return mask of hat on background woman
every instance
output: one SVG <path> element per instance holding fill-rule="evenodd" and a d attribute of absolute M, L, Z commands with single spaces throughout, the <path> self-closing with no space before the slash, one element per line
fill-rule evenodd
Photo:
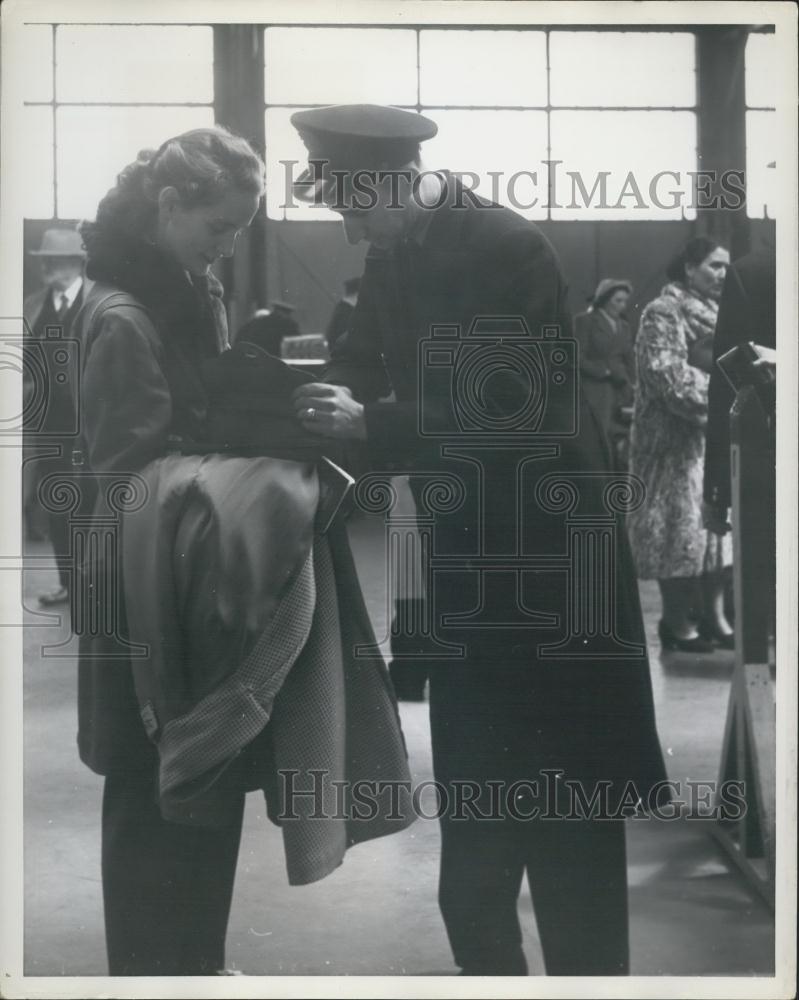
<path fill-rule="evenodd" d="M 600 281 L 594 293 L 591 304 L 595 308 L 601 307 L 616 291 L 620 289 L 624 290 L 631 295 L 633 290 L 632 284 L 626 279 L 621 279 L 605 278 Z"/>

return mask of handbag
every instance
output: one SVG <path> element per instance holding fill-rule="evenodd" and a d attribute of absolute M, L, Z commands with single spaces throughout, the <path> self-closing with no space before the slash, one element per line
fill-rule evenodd
<path fill-rule="evenodd" d="M 202 363 L 201 375 L 207 395 L 208 406 L 205 424 L 206 441 L 191 444 L 195 454 L 198 449 L 314 461 L 330 448 L 330 442 L 306 430 L 297 418 L 291 396 L 297 387 L 313 380 L 309 374 L 293 368 L 253 343 L 239 340 L 231 349 Z"/>
<path fill-rule="evenodd" d="M 206 419 L 207 440 L 201 444 L 193 443 L 187 448 L 196 454 L 200 450 L 269 457 L 316 463 L 320 491 L 315 524 L 315 534 L 324 534 L 339 515 L 346 515 L 351 502 L 354 479 L 327 456 L 337 448 L 335 442 L 307 431 L 297 418 L 292 400 L 293 389 L 314 380 L 307 372 L 298 371 L 251 342 L 239 341 L 231 349 L 203 363 L 202 376 L 208 396 L 208 407 Z"/>

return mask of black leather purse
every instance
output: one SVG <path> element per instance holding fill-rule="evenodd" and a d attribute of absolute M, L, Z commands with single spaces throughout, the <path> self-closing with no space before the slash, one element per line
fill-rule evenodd
<path fill-rule="evenodd" d="M 317 534 L 325 533 L 337 517 L 348 512 L 351 501 L 353 478 L 330 459 L 338 458 L 336 442 L 306 431 L 297 417 L 292 401 L 292 392 L 299 386 L 314 380 L 309 374 L 295 369 L 251 342 L 239 341 L 232 349 L 203 363 L 202 376 L 208 398 L 206 423 L 207 441 L 199 447 L 192 443 L 191 451 L 203 450 L 250 456 L 263 456 L 315 463 L 319 477 L 320 492 L 315 529 Z"/>
<path fill-rule="evenodd" d="M 234 347 L 215 358 L 202 362 L 202 377 L 208 400 L 205 447 L 210 450 L 252 455 L 262 455 L 312 461 L 330 450 L 330 442 L 307 431 L 296 417 L 291 394 L 299 386 L 313 380 L 308 374 L 292 368 L 253 343 L 239 341 Z"/>

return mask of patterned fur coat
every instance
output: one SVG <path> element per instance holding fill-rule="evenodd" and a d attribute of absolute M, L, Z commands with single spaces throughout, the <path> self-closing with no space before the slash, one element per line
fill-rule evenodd
<path fill-rule="evenodd" d="M 705 531 L 702 521 L 702 491 L 709 376 L 690 362 L 697 345 L 713 335 L 718 311 L 717 302 L 703 298 L 679 283 L 670 283 L 642 314 L 636 344 L 638 383 L 631 438 L 631 471 L 644 481 L 648 501 L 629 517 L 628 530 L 640 579 L 661 579 L 698 576 L 706 569 L 716 569 L 731 562 L 731 541 L 729 535 L 722 539 Z"/>

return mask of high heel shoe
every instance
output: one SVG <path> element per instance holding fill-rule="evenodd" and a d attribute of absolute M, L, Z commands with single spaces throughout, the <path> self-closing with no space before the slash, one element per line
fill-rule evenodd
<path fill-rule="evenodd" d="M 661 648 L 665 651 L 675 651 L 697 653 L 709 653 L 714 651 L 714 645 L 700 636 L 689 638 L 679 638 L 662 618 L 658 624 L 658 633 L 661 644 Z"/>
<path fill-rule="evenodd" d="M 705 640 L 712 643 L 718 648 L 731 651 L 735 649 L 735 637 L 734 633 L 725 633 L 720 631 L 718 627 L 707 620 L 703 618 L 698 622 L 698 626 L 699 635 Z"/>

